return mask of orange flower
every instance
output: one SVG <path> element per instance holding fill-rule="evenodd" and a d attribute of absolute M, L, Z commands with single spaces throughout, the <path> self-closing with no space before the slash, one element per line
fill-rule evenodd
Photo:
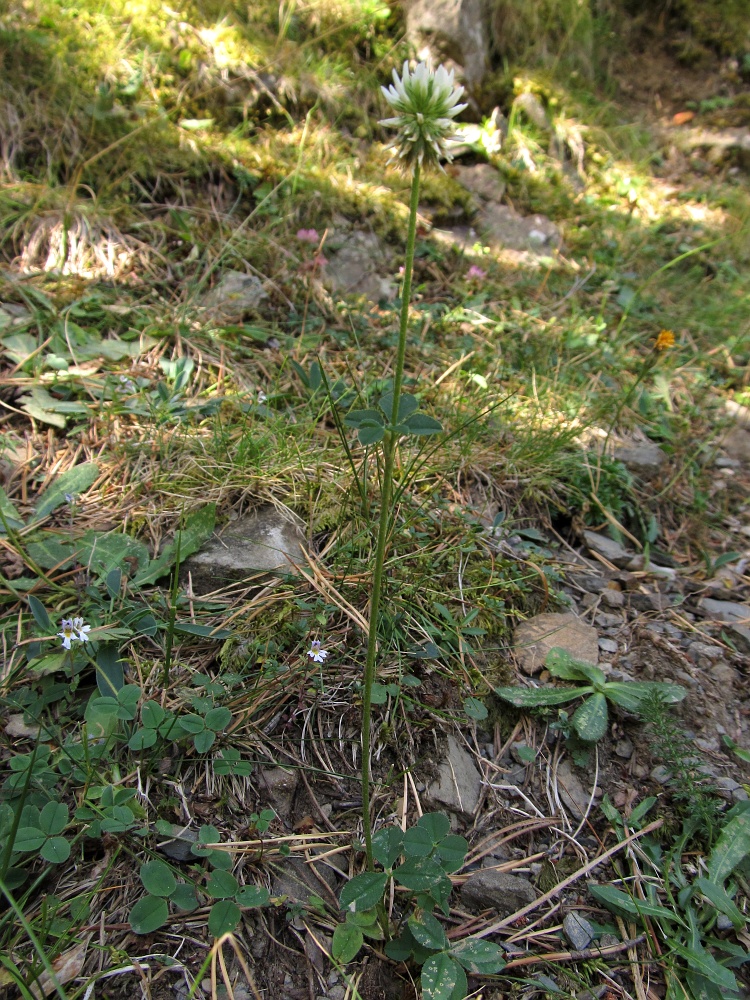
<path fill-rule="evenodd" d="M 662 329 L 656 338 L 655 347 L 656 351 L 666 351 L 673 347 L 675 343 L 675 337 L 673 331 Z"/>

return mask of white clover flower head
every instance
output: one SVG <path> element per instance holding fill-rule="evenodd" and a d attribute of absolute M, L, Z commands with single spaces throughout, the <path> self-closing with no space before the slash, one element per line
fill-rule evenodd
<path fill-rule="evenodd" d="M 84 624 L 84 619 L 80 617 L 73 618 L 73 627 L 77 633 L 77 637 L 81 642 L 85 642 L 89 641 L 89 636 L 86 634 L 91 630 L 91 626 Z"/>
<path fill-rule="evenodd" d="M 62 619 L 61 626 L 62 631 L 56 634 L 63 640 L 62 643 L 63 648 L 67 649 L 71 649 L 71 643 L 74 638 L 76 638 L 74 621 L 71 619 Z"/>
<path fill-rule="evenodd" d="M 308 657 L 314 662 L 322 663 L 329 655 L 328 651 L 321 648 L 321 640 L 312 640 L 310 649 L 307 652 Z"/>
<path fill-rule="evenodd" d="M 458 103 L 465 88 L 454 85 L 454 73 L 439 65 L 434 72 L 426 62 L 419 62 L 414 70 L 410 71 L 408 62 L 404 62 L 401 78 L 393 71 L 393 85 L 381 88 L 384 96 L 396 113 L 395 117 L 382 120 L 379 124 L 398 129 L 398 135 L 391 146 L 395 156 L 411 165 L 438 165 L 441 157 L 451 160 L 448 144 L 455 134 L 454 118 L 468 105 Z"/>

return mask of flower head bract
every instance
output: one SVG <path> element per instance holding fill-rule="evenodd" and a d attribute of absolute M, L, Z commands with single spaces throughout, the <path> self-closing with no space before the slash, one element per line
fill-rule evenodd
<path fill-rule="evenodd" d="M 397 157 L 412 165 L 438 165 L 441 158 L 451 159 L 448 144 L 455 132 L 453 120 L 467 105 L 458 103 L 464 87 L 454 86 L 454 73 L 439 65 L 434 72 L 426 62 L 419 62 L 413 72 L 405 61 L 401 77 L 393 70 L 393 85 L 381 88 L 386 99 L 396 113 L 394 117 L 382 120 L 380 124 L 398 129 L 398 134 L 391 147 Z"/>

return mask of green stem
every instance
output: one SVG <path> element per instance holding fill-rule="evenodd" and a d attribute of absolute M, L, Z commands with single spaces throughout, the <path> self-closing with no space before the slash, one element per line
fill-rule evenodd
<path fill-rule="evenodd" d="M 379 613 L 384 571 L 385 554 L 390 525 L 390 506 L 395 458 L 398 435 L 393 429 L 387 429 L 384 441 L 384 466 L 381 493 L 381 507 L 372 584 L 372 592 L 363 696 L 362 775 L 363 820 L 367 869 L 373 870 L 372 831 L 370 812 L 371 754 L 371 727 L 372 689 L 375 678 Z M 394 376 L 391 427 L 397 426 L 400 396 L 403 380 L 414 251 L 420 179 L 420 169 L 418 164 L 413 172 L 402 294 L 399 340 Z"/>

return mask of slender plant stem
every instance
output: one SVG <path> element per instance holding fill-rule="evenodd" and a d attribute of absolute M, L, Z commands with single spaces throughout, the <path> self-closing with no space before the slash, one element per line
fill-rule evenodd
<path fill-rule="evenodd" d="M 363 696 L 362 769 L 363 820 L 367 869 L 373 870 L 372 831 L 370 811 L 371 755 L 371 725 L 372 691 L 376 670 L 377 639 L 380 604 L 383 581 L 386 546 L 390 528 L 391 513 L 390 506 L 394 466 L 398 437 L 396 430 L 387 429 L 384 440 L 384 465 L 381 492 L 381 505 L 370 607 L 370 619 Z M 391 427 L 398 425 L 399 404 L 403 379 L 415 240 L 420 178 L 420 169 L 418 164 L 413 171 L 408 230 L 403 281 L 399 339 L 394 376 Z"/>

